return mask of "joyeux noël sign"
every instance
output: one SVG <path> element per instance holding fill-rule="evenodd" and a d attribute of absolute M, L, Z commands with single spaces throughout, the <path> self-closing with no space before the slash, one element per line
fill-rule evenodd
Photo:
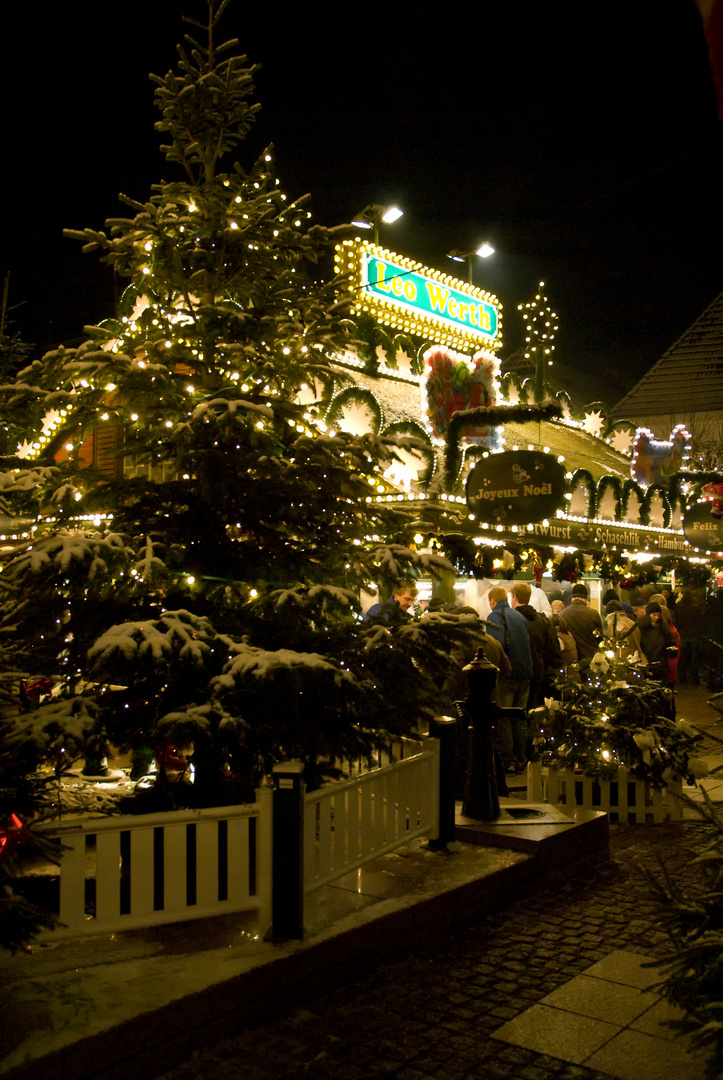
<path fill-rule="evenodd" d="M 561 464 L 548 454 L 538 451 L 511 451 L 490 456 L 478 462 L 470 472 L 466 486 L 467 501 L 471 511 L 480 519 L 501 526 L 529 524 L 553 516 L 563 500 L 565 488 L 565 473 Z"/>
<path fill-rule="evenodd" d="M 420 264 L 365 249 L 361 254 L 361 283 L 367 296 L 406 310 L 409 314 L 476 337 L 491 343 L 497 339 L 499 331 L 499 310 L 497 305 L 481 298 L 477 289 L 435 275 Z"/>

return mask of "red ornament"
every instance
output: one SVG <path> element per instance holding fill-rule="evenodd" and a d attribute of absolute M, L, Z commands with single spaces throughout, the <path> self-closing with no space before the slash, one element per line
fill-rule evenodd
<path fill-rule="evenodd" d="M 704 494 L 711 497 L 712 501 L 711 510 L 711 514 L 715 517 L 719 517 L 723 516 L 723 482 L 715 482 L 707 485 L 702 489 Z"/>
<path fill-rule="evenodd" d="M 0 825 L 0 858 L 13 856 L 19 845 L 29 840 L 30 833 L 19 817 L 14 813 L 10 813 Z"/>

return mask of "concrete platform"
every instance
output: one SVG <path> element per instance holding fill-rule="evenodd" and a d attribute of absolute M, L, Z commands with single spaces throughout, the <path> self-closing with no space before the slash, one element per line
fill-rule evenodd
<path fill-rule="evenodd" d="M 570 858 L 591 856 L 607 857 L 610 842 L 608 814 L 572 806 L 569 811 L 564 807 L 541 803 L 529 803 L 509 798 L 500 800 L 502 814 L 497 820 L 489 822 L 474 821 L 458 813 L 455 822 L 457 839 L 467 843 L 524 852 L 534 857 L 538 867 L 549 869 L 564 865 Z"/>
<path fill-rule="evenodd" d="M 557 808 L 535 805 L 543 820 L 493 824 L 459 820 L 458 835 L 465 838 L 439 853 L 416 841 L 308 897 L 305 940 L 282 943 L 265 942 L 251 913 L 106 936 L 36 944 L 27 953 L 0 957 L 0 1056 L 2 1080 L 85 1080 L 93 1077 L 120 1080 L 139 1070 L 152 1077 L 189 1058 L 194 1050 L 256 1024 L 402 955 L 419 944 L 467 925 L 525 895 L 552 869 L 574 876 L 583 873 L 587 859 L 607 857 L 607 817 L 601 813 L 569 819 Z M 511 799 L 507 805 L 524 811 L 523 801 Z"/>

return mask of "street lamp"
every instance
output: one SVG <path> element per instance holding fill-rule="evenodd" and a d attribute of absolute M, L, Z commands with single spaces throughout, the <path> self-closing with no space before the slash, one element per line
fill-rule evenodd
<path fill-rule="evenodd" d="M 379 231 L 380 223 L 390 224 L 397 220 L 403 215 L 403 211 L 394 205 L 385 206 L 378 204 L 369 204 L 353 218 L 351 224 L 364 229 L 374 229 L 374 242 L 378 247 L 379 241 Z"/>
<path fill-rule="evenodd" d="M 465 251 L 454 249 L 447 253 L 447 257 L 458 262 L 467 262 L 469 282 L 473 284 L 473 269 L 472 256 L 476 255 L 481 258 L 487 258 L 495 253 L 495 249 L 489 242 L 485 241 L 476 249 Z"/>

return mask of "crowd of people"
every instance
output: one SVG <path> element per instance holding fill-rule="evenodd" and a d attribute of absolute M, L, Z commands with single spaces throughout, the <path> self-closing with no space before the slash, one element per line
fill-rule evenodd
<path fill-rule="evenodd" d="M 517 582 L 508 586 L 494 585 L 485 596 L 489 610 L 482 647 L 487 660 L 499 668 L 496 690 L 498 750 L 506 773 L 523 771 L 528 759 L 528 711 L 542 705 L 545 698 L 555 696 L 555 682 L 566 668 L 575 679 L 584 678 L 590 660 L 600 651 L 613 648 L 618 657 L 639 662 L 651 678 L 668 686 L 672 692 L 677 683 L 700 683 L 700 645 L 706 607 L 690 588 L 684 588 L 674 596 L 668 587 L 646 586 L 629 602 L 622 600 L 618 590 L 610 588 L 601 598 L 601 613 L 591 606 L 588 587 L 581 581 L 573 585 L 566 599 L 562 593 L 549 597 L 541 588 L 526 582 Z M 411 619 L 419 597 L 414 580 L 402 583 L 386 603 L 373 605 L 364 617 L 390 625 Z M 477 609 L 433 601 L 425 610 L 467 611 L 478 614 Z M 671 716 L 675 715 L 675 692 L 670 693 Z"/>

